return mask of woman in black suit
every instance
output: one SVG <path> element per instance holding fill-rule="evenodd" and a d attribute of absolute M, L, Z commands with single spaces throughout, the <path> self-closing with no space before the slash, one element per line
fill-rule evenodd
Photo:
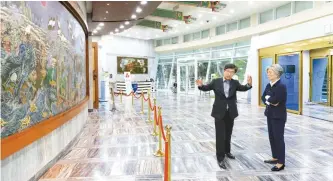
<path fill-rule="evenodd" d="M 287 93 L 286 86 L 281 82 L 280 77 L 283 73 L 283 68 L 278 64 L 274 64 L 267 68 L 267 76 L 270 82 L 266 87 L 262 97 L 261 97 L 266 106 L 265 115 L 267 117 L 267 121 L 269 136 L 270 143 L 272 154 L 272 159 L 263 161 L 266 163 L 277 164 L 270 170 L 275 171 L 279 171 L 284 169 L 285 165 L 285 150 L 284 133 L 285 125 L 287 118 L 286 104 L 287 98 Z"/>

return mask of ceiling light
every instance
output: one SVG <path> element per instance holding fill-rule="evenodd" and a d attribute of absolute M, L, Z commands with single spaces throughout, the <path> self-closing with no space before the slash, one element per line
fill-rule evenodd
<path fill-rule="evenodd" d="M 216 20 L 218 18 L 215 16 L 214 15 L 213 20 Z"/>
<path fill-rule="evenodd" d="M 112 32 L 110 32 L 110 35 L 115 34 Z"/>
<path fill-rule="evenodd" d="M 128 25 L 131 23 L 128 21 L 127 21 L 123 24 Z"/>
<path fill-rule="evenodd" d="M 109 6 L 111 4 L 108 3 L 107 5 Z"/>
<path fill-rule="evenodd" d="M 202 16 L 202 14 L 199 14 L 198 17 L 201 18 Z"/>
<path fill-rule="evenodd" d="M 142 6 L 143 5 L 147 4 L 147 1 L 141 1 Z"/>
<path fill-rule="evenodd" d="M 104 26 L 104 23 L 100 23 L 99 26 Z"/>
<path fill-rule="evenodd" d="M 138 13 L 142 12 L 142 9 L 139 7 L 137 7 L 136 12 Z"/>
<path fill-rule="evenodd" d="M 234 10 L 232 9 L 231 8 L 230 13 L 234 13 Z"/>
<path fill-rule="evenodd" d="M 249 1 L 248 4 L 252 5 L 253 3 L 253 1 Z"/>
<path fill-rule="evenodd" d="M 103 18 L 106 19 L 106 17 Z"/>
<path fill-rule="evenodd" d="M 132 19 L 136 19 L 137 17 L 134 13 L 131 17 Z"/>
<path fill-rule="evenodd" d="M 108 11 L 105 12 L 108 13 Z"/>
<path fill-rule="evenodd" d="M 97 33 L 97 30 L 94 30 L 93 33 Z"/>
<path fill-rule="evenodd" d="M 137 31 L 136 34 L 139 34 Z"/>
<path fill-rule="evenodd" d="M 119 30 L 117 29 L 114 30 L 117 32 L 119 32 Z"/>
<path fill-rule="evenodd" d="M 200 24 L 203 25 L 203 21 L 201 21 Z"/>
<path fill-rule="evenodd" d="M 189 29 L 189 26 L 186 26 L 187 29 Z"/>
<path fill-rule="evenodd" d="M 159 37 L 159 35 L 155 35 L 155 37 Z"/>
<path fill-rule="evenodd" d="M 101 26 L 100 28 L 99 26 L 95 29 L 100 30 L 101 30 Z"/>
<path fill-rule="evenodd" d="M 122 25 L 120 25 L 120 28 L 123 29 L 125 27 Z"/>

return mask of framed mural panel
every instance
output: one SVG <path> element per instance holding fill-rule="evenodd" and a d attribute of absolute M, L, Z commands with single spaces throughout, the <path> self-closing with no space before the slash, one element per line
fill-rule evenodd
<path fill-rule="evenodd" d="M 117 57 L 117 72 L 118 74 L 122 74 L 125 72 L 131 72 L 131 74 L 148 74 L 148 59 L 146 58 L 142 58 L 124 57 Z"/>
<path fill-rule="evenodd" d="M 81 24 L 63 4 L 57 1 L 1 1 L 1 24 L 0 22 L 1 43 L 1 138 L 5 138 L 28 128 L 41 122 L 53 116 L 64 112 L 77 105 L 87 97 L 87 77 L 86 73 L 87 69 L 86 52 L 87 45 L 86 38 L 86 31 Z"/>

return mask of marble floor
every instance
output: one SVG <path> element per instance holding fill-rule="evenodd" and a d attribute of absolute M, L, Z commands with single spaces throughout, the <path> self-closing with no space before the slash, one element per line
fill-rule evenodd
<path fill-rule="evenodd" d="M 333 122 L 333 107 L 323 105 L 319 104 L 307 103 L 303 105 L 303 115 L 309 116 L 310 117 L 319 119 L 327 121 Z"/>
<path fill-rule="evenodd" d="M 285 131 L 286 153 L 286 169 L 280 172 L 274 173 L 270 171 L 271 165 L 263 163 L 264 159 L 270 158 L 270 150 L 265 117 L 263 115 L 263 109 L 242 103 L 238 105 L 240 115 L 235 121 L 232 139 L 232 153 L 236 156 L 236 160 L 227 160 L 227 170 L 221 170 L 216 163 L 215 152 L 215 139 L 214 122 L 210 115 L 211 107 L 213 100 L 208 97 L 200 96 L 186 96 L 160 93 L 156 95 L 158 105 L 162 106 L 162 111 L 164 124 L 172 125 L 172 180 L 177 181 L 326 181 L 333 180 L 333 123 L 304 116 L 289 114 Z M 124 99 L 121 105 L 117 96 L 117 112 L 110 112 L 107 103 L 98 111 L 90 113 L 88 123 L 77 140 L 63 158 L 44 174 L 40 181 L 161 181 L 163 177 L 163 159 L 152 156 L 157 146 L 157 138 L 150 135 L 152 131 L 152 125 L 146 122 L 147 115 L 140 114 L 140 101 L 136 100 L 133 109 L 130 98 Z"/>

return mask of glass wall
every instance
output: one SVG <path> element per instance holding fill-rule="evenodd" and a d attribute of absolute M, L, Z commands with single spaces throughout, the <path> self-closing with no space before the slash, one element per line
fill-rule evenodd
<path fill-rule="evenodd" d="M 266 87 L 269 82 L 269 80 L 266 74 L 266 70 L 269 66 L 273 64 L 273 59 L 272 57 L 268 57 L 266 58 L 261 58 L 260 63 L 260 68 L 259 72 L 260 71 L 259 75 L 261 80 L 260 81 L 260 96 L 264 94 L 263 93 Z M 260 104 L 263 105 L 264 105 L 261 100 L 260 99 Z"/>
<path fill-rule="evenodd" d="M 281 77 L 281 81 L 286 85 L 287 89 L 287 109 L 291 110 L 292 112 L 299 113 L 301 112 L 301 93 L 300 95 L 301 89 L 300 91 L 301 85 L 301 74 L 300 70 L 302 70 L 302 68 L 300 62 L 300 53 L 293 53 L 295 54 L 279 55 L 277 59 L 277 63 L 281 65 L 284 69 L 284 73 Z"/>
<path fill-rule="evenodd" d="M 224 66 L 228 63 L 232 63 L 236 64 L 239 69 L 235 77 L 234 78 L 239 80 L 242 84 L 246 77 L 245 73 L 247 64 L 248 53 L 250 46 L 250 40 L 238 42 L 237 43 L 208 48 L 202 49 L 193 50 L 184 52 L 175 52 L 167 54 L 162 54 L 158 55 L 159 59 L 157 74 L 157 89 L 161 90 L 162 89 L 166 90 L 170 88 L 177 79 L 177 62 L 186 59 L 197 60 L 194 69 L 198 71 L 196 73 L 198 78 L 203 80 L 205 84 L 206 83 L 210 82 L 213 74 L 214 74 L 218 77 L 223 77 L 223 72 Z M 185 74 L 187 70 L 183 67 L 180 67 L 180 74 Z"/>

